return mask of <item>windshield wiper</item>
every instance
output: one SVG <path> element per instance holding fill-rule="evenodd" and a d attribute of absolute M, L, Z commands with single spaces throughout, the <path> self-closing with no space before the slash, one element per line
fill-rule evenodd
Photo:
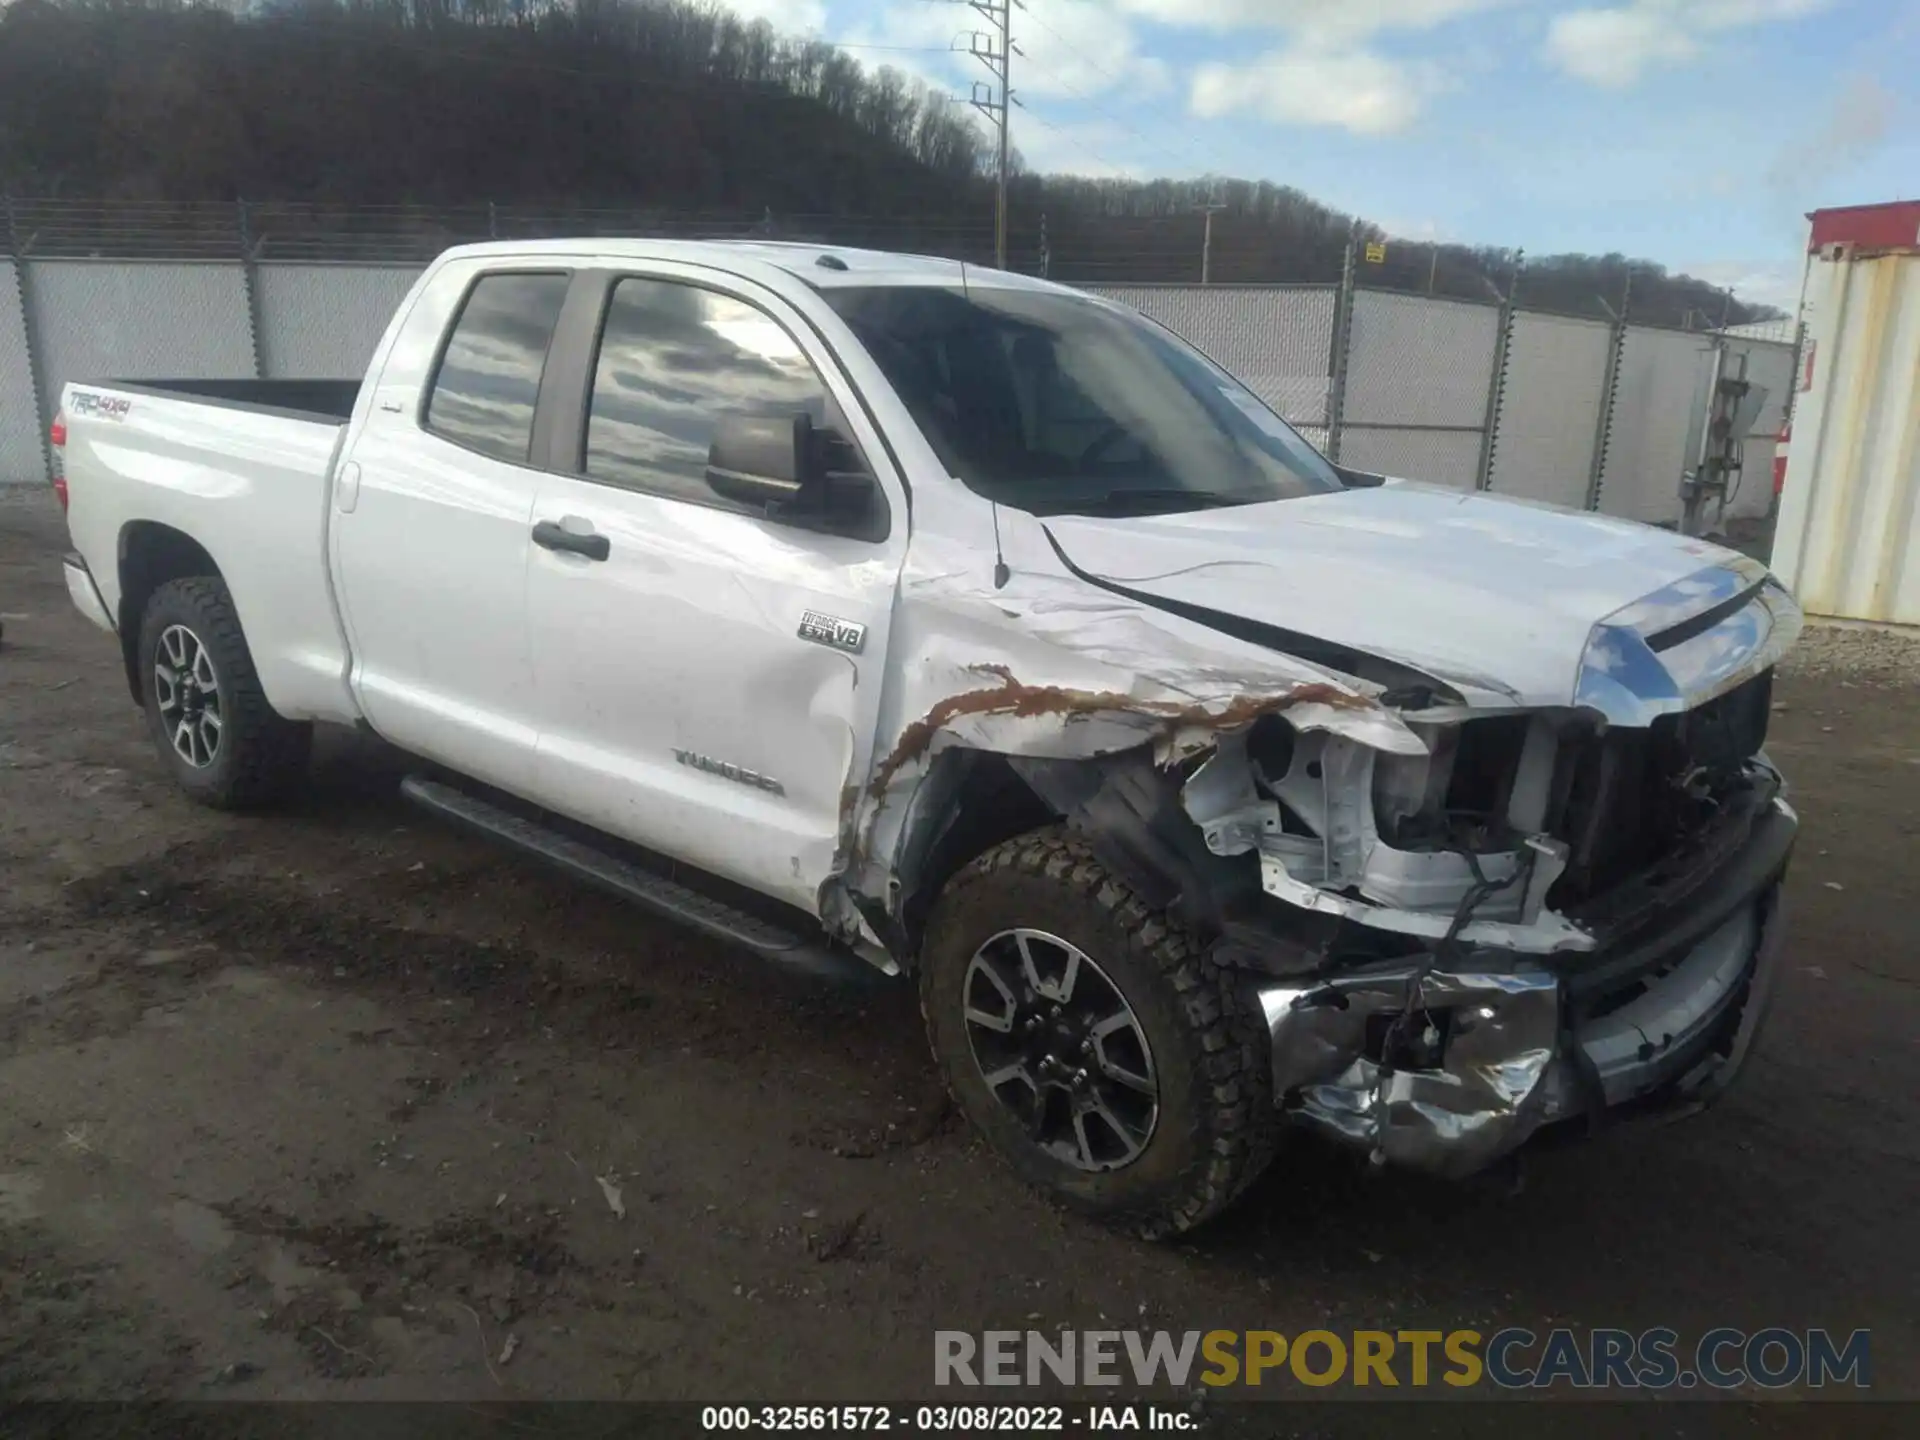
<path fill-rule="evenodd" d="M 1130 508 L 1137 505 L 1167 513 L 1225 507 L 1250 503 L 1257 497 L 1191 491 L 1172 487 L 1122 487 L 1082 501 L 1073 502 L 1059 513 L 1101 513 L 1117 508 Z"/>

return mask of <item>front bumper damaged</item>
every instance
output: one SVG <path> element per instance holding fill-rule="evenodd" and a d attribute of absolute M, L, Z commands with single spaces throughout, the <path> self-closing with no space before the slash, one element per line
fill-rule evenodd
<path fill-rule="evenodd" d="M 1780 887 L 1798 823 L 1790 807 L 1775 798 L 1735 857 L 1671 911 L 1636 926 L 1632 935 L 1580 954 L 1537 955 L 1484 946 L 1467 949 L 1450 969 L 1408 962 L 1260 989 L 1257 996 L 1271 1033 L 1275 1097 L 1298 1121 L 1385 1162 L 1454 1177 L 1469 1175 L 1542 1134 L 1634 1116 L 1695 1110 L 1717 1097 L 1740 1071 L 1769 1006 L 1781 933 Z M 1381 1039 L 1418 983 L 1414 1011 L 1426 1066 L 1384 1064 Z"/>

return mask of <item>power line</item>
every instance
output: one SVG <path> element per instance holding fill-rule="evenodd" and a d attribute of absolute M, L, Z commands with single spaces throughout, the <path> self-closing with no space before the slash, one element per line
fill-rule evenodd
<path fill-rule="evenodd" d="M 1094 150 L 1083 141 L 1061 126 L 1047 120 L 1023 104 L 1022 108 L 1033 122 L 1061 137 L 1065 141 L 1100 165 L 1116 173 L 1124 173 L 1125 167 Z"/>
<path fill-rule="evenodd" d="M 996 51 L 992 36 L 973 31 L 966 52 L 983 61 L 1000 85 L 998 99 L 978 81 L 969 100 L 993 125 L 999 148 L 996 219 L 998 264 L 1005 265 L 1006 190 L 1010 164 L 1008 156 L 1011 109 L 1018 105 L 1036 124 L 1055 134 L 1108 171 L 1122 175 L 1129 169 L 1109 159 L 1061 126 L 1042 118 L 1009 87 L 1010 57 L 1015 54 L 1030 64 L 1028 55 L 1012 40 L 1010 11 L 1016 7 L 1067 47 L 1074 43 L 1036 14 L 1026 0 L 930 0 L 930 3 L 965 4 L 983 14 L 998 28 L 1000 44 Z M 1140 141 L 1146 137 L 1077 88 L 1043 67 L 1035 68 Z M 1148 142 L 1149 153 L 1159 153 L 1177 160 L 1192 159 L 1152 145 Z M 1087 61 L 1094 70 L 1117 84 L 1121 83 L 1100 65 Z"/>
<path fill-rule="evenodd" d="M 1148 146 L 1148 152 L 1184 162 L 1199 160 L 1199 152 L 1184 147 L 1180 153 L 1155 144 L 1126 120 L 1105 108 L 1101 103 L 1046 67 L 1035 66 L 1045 75 L 1077 98 Z M 1070 50 L 1074 48 L 1074 43 L 1029 6 L 1022 5 L 1031 20 Z M 1128 83 L 1085 55 L 1076 55 L 1080 61 L 1115 86 L 1123 86 Z M 1202 163 L 1199 168 L 1203 174 L 1213 173 L 1214 166 Z"/>
<path fill-rule="evenodd" d="M 1082 92 L 1043 67 L 1033 67 L 1059 84 L 1077 98 L 1092 107 L 1096 113 L 1114 122 L 1136 139 L 1144 141 L 1146 137 L 1111 112 L 1106 110 Z M 1030 118 L 1057 133 L 1066 134 L 1061 128 L 1042 119 L 1029 104 L 1020 101 L 1020 106 Z M 1146 153 L 1162 155 L 1177 159 L 1183 158 L 1165 149 L 1153 146 L 1148 141 Z M 1129 168 L 1097 156 L 1104 164 L 1117 171 Z M 1087 148 L 1082 144 L 1082 150 Z"/>

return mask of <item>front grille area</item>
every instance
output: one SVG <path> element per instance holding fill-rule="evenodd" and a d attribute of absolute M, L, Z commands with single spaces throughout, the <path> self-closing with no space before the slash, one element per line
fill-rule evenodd
<path fill-rule="evenodd" d="M 1672 857 L 1686 856 L 1707 838 L 1731 799 L 1745 786 L 1744 765 L 1764 744 L 1771 705 L 1771 670 L 1691 711 L 1662 717 L 1646 729 L 1617 728 L 1564 742 L 1557 767 L 1548 829 L 1569 846 L 1569 866 L 1547 897 L 1556 908 L 1576 908 Z"/>

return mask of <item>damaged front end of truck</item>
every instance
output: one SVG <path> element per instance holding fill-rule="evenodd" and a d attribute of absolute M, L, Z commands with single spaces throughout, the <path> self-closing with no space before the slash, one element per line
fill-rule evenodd
<path fill-rule="evenodd" d="M 970 661 L 947 594 L 943 625 L 914 639 L 913 680 L 890 747 L 847 803 L 843 907 L 890 953 L 909 958 L 933 891 L 955 857 L 978 852 L 981 825 L 1067 821 L 1151 904 L 1170 910 L 1245 980 L 1270 1033 L 1274 1099 L 1294 1119 L 1384 1162 L 1464 1176 L 1559 1123 L 1706 1103 L 1738 1070 L 1765 1008 L 1779 923 L 1778 890 L 1797 824 L 1763 751 L 1773 664 L 1799 633 L 1799 610 L 1763 567 L 1729 557 L 1595 623 L 1556 704 L 1508 693 L 1482 676 L 1236 626 L 1225 636 L 1195 612 L 1038 583 L 995 603 L 1023 621 L 1020 654 Z"/>

